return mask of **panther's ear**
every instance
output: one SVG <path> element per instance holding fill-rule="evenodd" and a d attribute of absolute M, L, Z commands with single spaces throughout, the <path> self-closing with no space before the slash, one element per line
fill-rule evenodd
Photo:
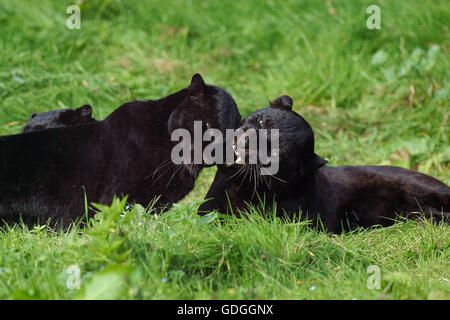
<path fill-rule="evenodd" d="M 92 114 L 92 107 L 90 105 L 86 104 L 76 109 L 75 112 L 82 117 L 90 117 Z"/>
<path fill-rule="evenodd" d="M 286 95 L 284 95 L 279 97 L 270 103 L 270 107 L 274 108 L 278 108 L 288 110 L 292 110 L 293 102 L 292 98 Z"/>
<path fill-rule="evenodd" d="M 315 153 L 312 161 L 312 165 L 316 170 L 325 165 L 328 161 L 322 158 L 316 154 Z"/>
<path fill-rule="evenodd" d="M 191 83 L 189 87 L 193 92 L 202 92 L 206 86 L 206 85 L 201 75 L 197 73 L 196 75 L 195 73 L 191 80 Z"/>
<path fill-rule="evenodd" d="M 322 158 L 316 154 L 314 152 L 314 154 L 310 159 L 303 161 L 299 168 L 301 177 L 306 175 L 315 173 L 319 168 L 325 165 L 328 161 Z"/>
<path fill-rule="evenodd" d="M 32 114 L 30 116 L 29 120 L 30 120 L 36 117 L 38 114 L 37 112 L 32 112 Z"/>

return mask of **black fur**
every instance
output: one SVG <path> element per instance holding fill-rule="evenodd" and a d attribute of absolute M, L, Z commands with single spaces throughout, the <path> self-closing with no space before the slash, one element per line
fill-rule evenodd
<path fill-rule="evenodd" d="M 221 130 L 228 128 L 236 128 L 240 122 L 240 116 L 235 103 L 231 96 L 221 88 L 205 84 L 200 75 L 194 75 L 190 86 L 159 100 L 148 100 L 128 102 L 119 107 L 104 120 L 69 127 L 55 128 L 17 135 L 0 137 L 0 218 L 9 223 L 16 222 L 21 215 L 25 223 L 32 225 L 38 221 L 45 222 L 51 217 L 53 226 L 58 221 L 65 225 L 84 215 L 84 191 L 89 202 L 109 204 L 114 196 L 129 195 L 129 201 L 146 205 L 159 196 L 156 206 L 162 209 L 181 199 L 193 188 L 196 177 L 203 165 L 174 165 L 171 160 L 171 149 L 177 142 L 171 140 L 171 131 L 177 128 L 191 128 L 194 120 L 209 122 L 212 126 Z"/>
<path fill-rule="evenodd" d="M 28 122 L 22 129 L 22 133 L 24 133 L 53 128 L 72 126 L 78 124 L 79 124 L 97 121 L 92 117 L 92 107 L 89 105 L 84 105 L 76 109 L 65 109 L 53 110 L 41 113 L 40 114 L 35 112 L 32 113 Z"/>
<path fill-rule="evenodd" d="M 327 167 L 323 165 L 327 162 L 314 153 L 314 134 L 309 124 L 300 116 L 291 110 L 292 100 L 285 97 L 275 100 L 270 107 L 256 111 L 245 119 L 241 127 L 245 130 L 251 128 L 278 128 L 280 132 L 280 170 L 275 176 L 258 176 L 256 165 L 235 165 L 218 171 L 211 187 L 206 196 L 209 200 L 198 209 L 201 215 L 215 209 L 225 213 L 237 213 L 239 209 L 245 209 L 249 203 L 259 207 L 264 199 L 266 208 L 271 208 L 275 200 L 277 205 L 277 214 L 281 216 L 286 213 L 291 216 L 302 210 L 303 217 L 310 219 L 317 226 L 320 220 L 325 230 L 335 233 L 346 231 L 358 226 L 367 227 L 376 225 L 387 226 L 393 223 L 392 219 L 399 215 L 416 218 L 423 214 L 437 221 L 444 220 L 448 222 L 450 218 L 450 188 L 440 181 L 427 175 L 398 167 L 384 166 L 361 166 Z"/>

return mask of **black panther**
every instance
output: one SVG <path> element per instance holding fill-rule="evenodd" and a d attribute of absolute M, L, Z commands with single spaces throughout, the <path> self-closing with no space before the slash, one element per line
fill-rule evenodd
<path fill-rule="evenodd" d="M 178 128 L 192 129 L 195 120 L 202 121 L 202 130 L 206 131 L 206 127 L 222 130 L 238 127 L 241 119 L 236 105 L 231 95 L 221 88 L 206 84 L 200 75 L 195 74 L 188 87 L 158 100 L 137 100 L 123 104 L 103 120 L 66 127 L 53 128 L 15 135 L 0 137 L 0 219 L 9 224 L 19 221 L 20 217 L 28 225 L 47 222 L 51 218 L 51 225 L 67 226 L 76 219 L 84 216 L 85 196 L 88 202 L 109 204 L 115 195 L 120 196 L 128 195 L 128 201 L 147 205 L 155 200 L 155 208 L 162 210 L 185 196 L 194 186 L 195 179 L 204 165 L 191 163 L 175 165 L 171 160 L 171 150 L 177 142 L 171 140 L 171 133 Z"/>
<path fill-rule="evenodd" d="M 23 127 L 22 132 L 23 133 L 41 130 L 50 128 L 54 128 L 71 126 L 84 123 L 92 122 L 96 121 L 92 116 L 92 107 L 86 104 L 74 110 L 69 108 L 49 111 L 41 113 L 33 112 L 30 117 L 26 125 Z"/>
<path fill-rule="evenodd" d="M 287 96 L 282 96 L 271 103 L 270 107 L 259 110 L 245 118 L 240 128 L 246 131 L 250 129 L 279 129 L 279 171 L 274 175 L 261 175 L 259 170 L 262 164 L 250 164 L 239 157 L 233 166 L 218 171 L 205 199 L 211 199 L 200 206 L 199 211 L 200 215 L 215 210 L 225 213 L 239 214 L 239 210 L 251 205 L 272 208 L 275 200 L 277 216 L 287 215 L 291 217 L 301 211 L 304 218 L 312 221 L 313 225 L 332 233 L 340 233 L 359 227 L 365 228 L 376 225 L 387 226 L 393 224 L 393 219 L 400 215 L 410 218 L 416 218 L 423 215 L 436 221 L 444 220 L 449 223 L 450 213 L 450 188 L 441 181 L 424 174 L 402 168 L 390 166 L 354 166 L 332 167 L 325 166 L 326 162 L 314 152 L 314 133 L 307 121 L 292 110 L 292 99 Z M 252 152 L 246 143 L 244 158 Z"/>

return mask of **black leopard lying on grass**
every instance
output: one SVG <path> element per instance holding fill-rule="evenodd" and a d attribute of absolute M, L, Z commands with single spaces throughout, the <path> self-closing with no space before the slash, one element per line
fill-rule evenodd
<path fill-rule="evenodd" d="M 193 188 L 196 177 L 205 164 L 184 163 L 176 165 L 171 161 L 171 149 L 179 142 L 171 140 L 171 133 L 180 127 L 192 132 L 196 120 L 201 121 L 203 132 L 207 126 L 222 130 L 239 127 L 240 115 L 233 99 L 226 91 L 218 87 L 205 84 L 201 76 L 197 74 L 193 76 L 191 83 L 188 87 L 159 100 L 134 101 L 123 104 L 102 121 L 95 121 L 67 127 L 53 128 L 15 135 L 0 137 L 0 220 L 9 223 L 19 222 L 20 217 L 29 226 L 37 222 L 44 223 L 51 218 L 51 225 L 67 225 L 85 214 L 85 195 L 88 202 L 109 204 L 115 195 L 119 196 L 128 195 L 128 201 L 147 205 L 156 198 L 155 208 L 163 209 L 182 198 Z"/>
<path fill-rule="evenodd" d="M 276 200 L 277 215 L 287 214 L 291 216 L 302 210 L 302 216 L 312 221 L 317 226 L 321 224 L 329 232 L 337 233 L 358 227 L 368 227 L 376 225 L 387 226 L 393 223 L 393 219 L 398 215 L 414 218 L 424 215 L 437 221 L 443 220 L 450 221 L 450 188 L 442 182 L 430 176 L 402 168 L 389 166 L 354 166 L 332 167 L 323 166 L 327 162 L 314 153 L 314 136 L 312 128 L 301 116 L 292 111 L 292 98 L 284 96 L 275 100 L 270 107 L 256 111 L 247 117 L 241 126 L 242 130 L 279 129 L 279 172 L 272 176 L 260 174 L 261 164 L 250 164 L 242 159 L 232 166 L 218 171 L 205 199 L 211 199 L 200 206 L 199 212 L 203 214 L 216 209 L 223 213 L 237 213 L 239 209 L 246 209 L 248 204 L 259 206 L 264 203 L 266 208 L 271 208 Z M 249 150 L 247 144 L 243 154 L 247 155 L 257 150 Z"/>
<path fill-rule="evenodd" d="M 84 105 L 76 109 L 63 109 L 53 110 L 41 113 L 33 112 L 30 117 L 29 120 L 22 130 L 22 133 L 30 132 L 52 128 L 66 127 L 84 123 L 94 122 L 96 121 L 92 116 L 92 107 L 89 105 Z"/>

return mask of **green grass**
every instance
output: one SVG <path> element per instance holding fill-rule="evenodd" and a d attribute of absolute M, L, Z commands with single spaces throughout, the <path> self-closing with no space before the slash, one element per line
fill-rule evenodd
<path fill-rule="evenodd" d="M 0 135 L 17 134 L 32 112 L 91 104 L 96 118 L 102 119 L 126 100 L 158 98 L 185 87 L 195 72 L 200 72 L 208 82 L 223 87 L 234 96 L 243 117 L 282 94 L 289 94 L 294 100 L 294 109 L 305 117 L 315 130 L 317 154 L 330 160 L 330 165 L 367 164 L 397 165 L 429 174 L 450 184 L 449 104 L 450 96 L 450 29 L 450 8 L 447 1 L 241 1 L 143 1 L 139 0 L 81 1 L 81 30 L 67 30 L 65 8 L 74 1 L 19 1 L 5 0 L 0 3 Z M 194 191 L 168 213 L 158 217 L 145 214 L 142 207 L 121 216 L 122 204 L 116 203 L 102 213 L 90 228 L 60 233 L 41 226 L 29 231 L 15 228 L 0 233 L 0 298 L 102 298 L 189 299 L 202 298 L 279 299 L 403 299 L 450 298 L 450 239 L 448 226 L 411 221 L 400 223 L 388 228 L 368 230 L 336 236 L 314 231 L 295 221 L 284 222 L 272 217 L 264 218 L 252 211 L 247 219 L 230 218 L 220 224 L 213 215 L 204 220 L 196 216 L 195 209 L 210 185 L 215 168 L 202 171 Z M 372 3 L 381 7 L 381 30 L 368 30 L 366 9 Z M 80 268 L 81 290 L 67 289 L 68 267 L 75 264 Z M 381 288 L 370 290 L 366 286 L 369 265 L 380 267 Z"/>
<path fill-rule="evenodd" d="M 264 218 L 256 212 L 251 212 L 246 219 L 239 220 L 232 217 L 220 223 L 214 213 L 202 219 L 195 214 L 196 203 L 186 206 L 177 205 L 169 212 L 161 216 L 149 215 L 138 205 L 130 212 L 122 213 L 125 202 L 116 200 L 110 208 L 104 207 L 90 228 L 81 231 L 77 228 L 62 234 L 40 227 L 23 231 L 17 227 L 9 230 L 1 238 L 0 247 L 1 253 L 0 298 L 26 299 L 31 298 L 49 299 L 72 298 L 179 299 L 359 299 L 390 298 L 399 299 L 450 298 L 448 278 L 450 256 L 449 227 L 414 221 L 397 224 L 391 227 L 343 235 L 330 235 L 308 229 L 304 222 L 284 221 L 270 216 Z M 372 265 L 380 267 L 380 289 L 367 289 L 369 275 L 366 269 Z M 74 264 L 80 268 L 81 290 L 68 289 L 67 284 L 71 276 L 68 268 Z"/>

